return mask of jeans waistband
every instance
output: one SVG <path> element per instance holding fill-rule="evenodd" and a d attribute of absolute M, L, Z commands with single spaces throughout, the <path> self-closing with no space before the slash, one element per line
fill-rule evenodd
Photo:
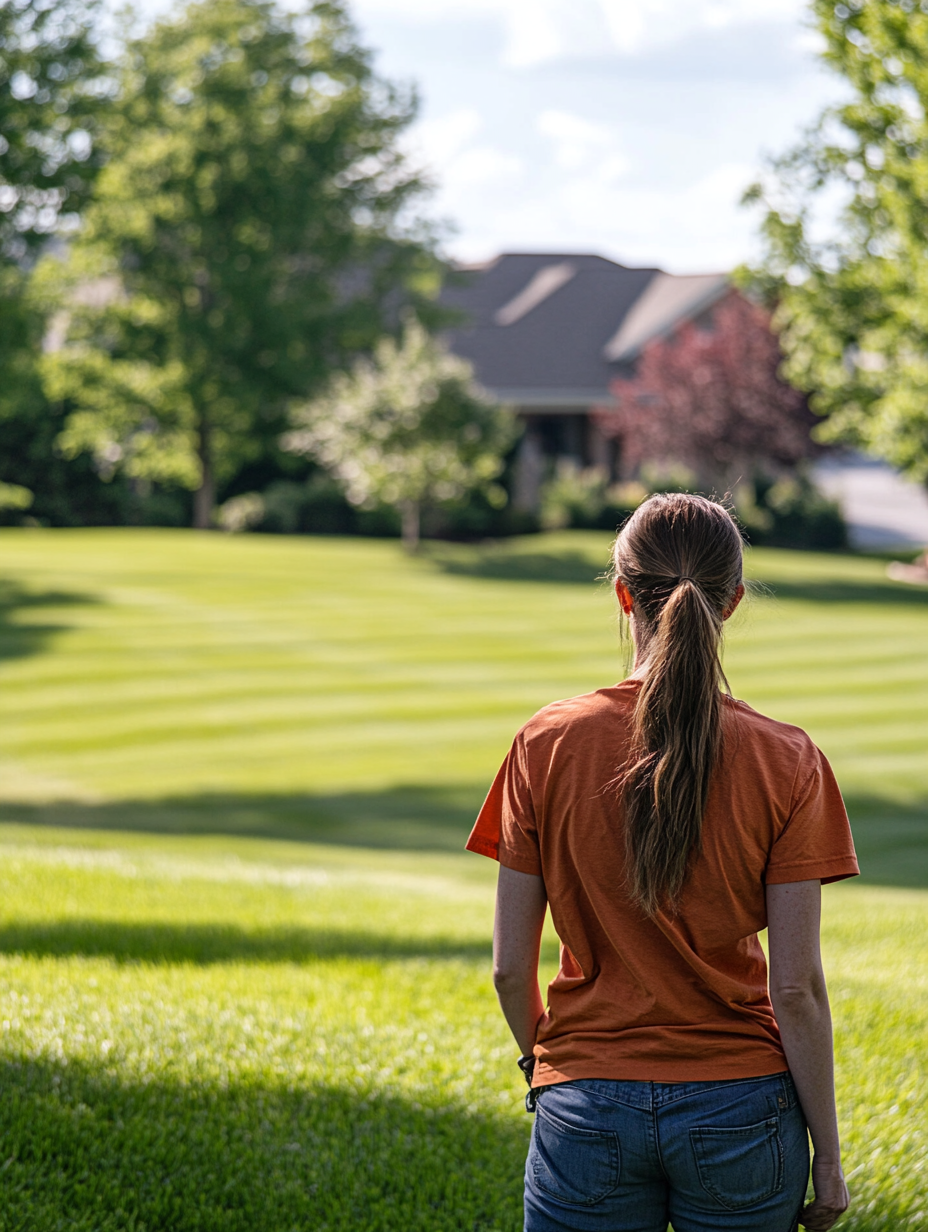
<path fill-rule="evenodd" d="M 785 1110 L 794 1107 L 798 1099 L 788 1070 L 777 1074 L 750 1078 L 695 1082 L 666 1083 L 632 1080 L 578 1079 L 566 1084 L 552 1084 L 560 1086 L 571 1086 L 640 1110 L 653 1111 L 684 1099 L 702 1096 L 715 1090 L 748 1086 L 761 1089 L 769 1086 L 776 1095 L 779 1106 Z M 540 1087 L 537 1094 L 543 1097 L 546 1087 Z"/>

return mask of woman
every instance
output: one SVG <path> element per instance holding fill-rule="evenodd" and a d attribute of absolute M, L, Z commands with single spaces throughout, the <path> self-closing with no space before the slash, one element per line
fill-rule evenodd
<path fill-rule="evenodd" d="M 802 730 L 764 717 L 725 693 L 719 651 L 722 626 L 743 597 L 741 536 L 724 507 L 699 497 L 678 494 L 652 496 L 630 518 L 613 547 L 615 590 L 635 644 L 634 674 L 616 686 L 545 707 L 520 730 L 479 815 L 467 848 L 500 861 L 494 946 L 494 979 L 503 1011 L 522 1053 L 536 1114 L 525 1179 L 525 1232 L 667 1232 L 788 1232 L 799 1224 L 824 1232 L 847 1207 L 835 1111 L 830 1014 L 819 952 L 820 885 L 859 872 L 843 802 L 827 761 Z M 542 1003 L 536 972 L 546 905 L 561 941 L 561 967 Z M 803 1211 L 812 1135 L 814 1199 Z M 769 993 L 765 958 L 756 934 L 769 928 Z"/>

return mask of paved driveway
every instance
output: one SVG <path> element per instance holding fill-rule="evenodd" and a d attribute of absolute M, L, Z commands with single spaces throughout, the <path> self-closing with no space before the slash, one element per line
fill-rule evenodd
<path fill-rule="evenodd" d="M 904 480 L 886 464 L 856 457 L 848 460 L 828 460 L 815 467 L 815 479 L 819 487 L 831 497 L 840 501 L 848 524 L 852 546 L 864 549 L 914 548 L 928 546 L 928 492 L 922 487 Z"/>

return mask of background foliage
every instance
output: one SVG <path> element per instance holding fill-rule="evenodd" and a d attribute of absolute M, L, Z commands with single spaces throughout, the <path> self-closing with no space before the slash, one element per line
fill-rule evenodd
<path fill-rule="evenodd" d="M 875 451 L 921 482 L 928 481 L 928 255 L 925 244 L 928 222 L 928 14 L 921 5 L 893 0 L 815 0 L 812 6 L 816 27 L 825 41 L 824 57 L 848 86 L 849 100 L 824 112 L 803 143 L 774 163 L 769 176 L 748 194 L 763 205 L 767 256 L 758 280 L 780 300 L 776 318 L 787 359 L 785 373 L 796 386 L 809 391 L 813 408 L 825 418 L 818 434 L 822 440 L 844 442 Z"/>
<path fill-rule="evenodd" d="M 62 227 L 72 232 L 89 197 L 103 156 L 96 138 L 111 88 L 92 34 L 99 6 L 92 0 L 6 0 L 0 12 L 0 258 L 13 266 Z"/>
<path fill-rule="evenodd" d="M 124 492 L 104 488 L 90 464 L 67 465 L 55 449 L 67 412 L 49 403 L 37 365 L 50 310 L 36 301 L 29 285 L 34 258 L 56 237 L 72 235 L 92 193 L 103 158 L 99 142 L 100 125 L 114 86 L 92 36 L 98 6 L 79 0 L 9 0 L 0 7 L 0 441 L 0 481 L 27 487 L 35 496 L 27 514 L 62 525 L 125 521 Z M 0 519 L 20 520 L 24 510 L 7 504 L 0 509 Z"/>
<path fill-rule="evenodd" d="M 99 465 L 143 481 L 172 482 L 196 491 L 194 524 L 209 526 L 217 486 L 276 447 L 290 399 L 307 396 L 346 356 L 371 347 L 407 302 L 429 315 L 428 291 L 437 291 L 438 267 L 423 229 L 399 220 L 423 186 L 402 157 L 397 138 L 414 115 L 415 99 L 376 77 L 341 4 L 321 0 L 296 17 L 262 0 L 209 0 L 161 21 L 127 45 L 118 65 L 119 90 L 105 118 L 106 167 L 63 276 L 73 287 L 94 280 L 100 293 L 73 304 L 66 343 L 45 364 L 50 395 L 74 406 L 61 442 L 67 455 L 90 451 Z"/>
<path fill-rule="evenodd" d="M 35 497 L 28 512 L 7 502 L 0 519 L 69 525 L 103 523 L 210 524 L 220 504 L 224 526 L 274 531 L 397 533 L 399 508 L 371 493 L 359 510 L 337 465 L 280 449 L 294 407 L 305 406 L 385 337 L 396 337 L 410 309 L 430 333 L 451 320 L 435 299 L 445 273 L 434 232 L 417 213 L 427 183 L 403 151 L 404 132 L 416 113 L 415 93 L 377 76 L 340 0 L 309 0 L 295 12 L 266 0 L 191 2 L 134 37 L 127 26 L 104 60 L 95 39 L 96 10 L 90 0 L 12 0 L 0 12 L 0 319 L 0 482 L 28 487 Z M 654 345 L 622 389 L 626 468 L 675 456 L 704 489 L 757 480 L 754 503 L 809 450 L 804 399 L 776 376 L 778 353 L 762 309 L 734 295 L 717 308 L 713 336 L 697 327 Z M 514 470 L 502 436 L 496 442 L 495 483 L 455 484 L 455 495 L 429 496 L 422 514 L 425 534 L 465 537 L 528 530 L 539 520 L 501 504 Z M 771 256 L 760 289 L 783 296 L 788 337 L 800 337 L 798 299 L 790 299 L 809 233 L 770 197 L 767 224 Z M 595 525 L 627 507 L 601 495 L 597 476 L 574 477 L 563 468 L 549 476 L 545 524 Z M 878 444 L 903 412 L 885 359 L 863 335 L 841 357 L 854 356 L 858 383 L 896 399 L 877 440 L 839 426 L 862 421 L 842 391 L 832 422 L 845 439 Z M 798 480 L 791 516 L 772 532 L 780 513 L 771 507 L 752 521 L 753 534 L 784 534 L 811 509 L 794 541 L 823 543 L 808 483 Z M 841 161 L 823 148 L 780 163 L 781 182 L 818 176 Z M 828 51 L 839 70 L 858 72 L 847 46 L 867 51 L 854 31 L 871 19 L 865 6 L 840 19 L 849 34 Z M 810 370 L 797 345 L 790 348 L 790 372 L 824 404 L 836 374 Z M 873 97 L 904 112 L 919 88 L 917 70 L 902 67 L 895 103 L 880 84 Z M 813 335 L 837 327 L 833 303 L 809 300 Z M 918 432 L 897 458 L 918 473 Z M 904 33 L 914 49 L 924 32 L 916 21 Z M 455 449 L 462 466 L 470 445 L 459 435 Z M 417 501 L 403 500 L 409 525 Z M 852 108 L 843 119 L 864 124 Z"/>

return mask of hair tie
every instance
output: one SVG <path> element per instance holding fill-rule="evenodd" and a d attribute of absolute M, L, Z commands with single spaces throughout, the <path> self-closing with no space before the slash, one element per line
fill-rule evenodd
<path fill-rule="evenodd" d="M 677 579 L 677 584 L 678 584 L 684 581 L 689 581 L 696 585 L 696 579 L 689 575 L 680 575 Z"/>

